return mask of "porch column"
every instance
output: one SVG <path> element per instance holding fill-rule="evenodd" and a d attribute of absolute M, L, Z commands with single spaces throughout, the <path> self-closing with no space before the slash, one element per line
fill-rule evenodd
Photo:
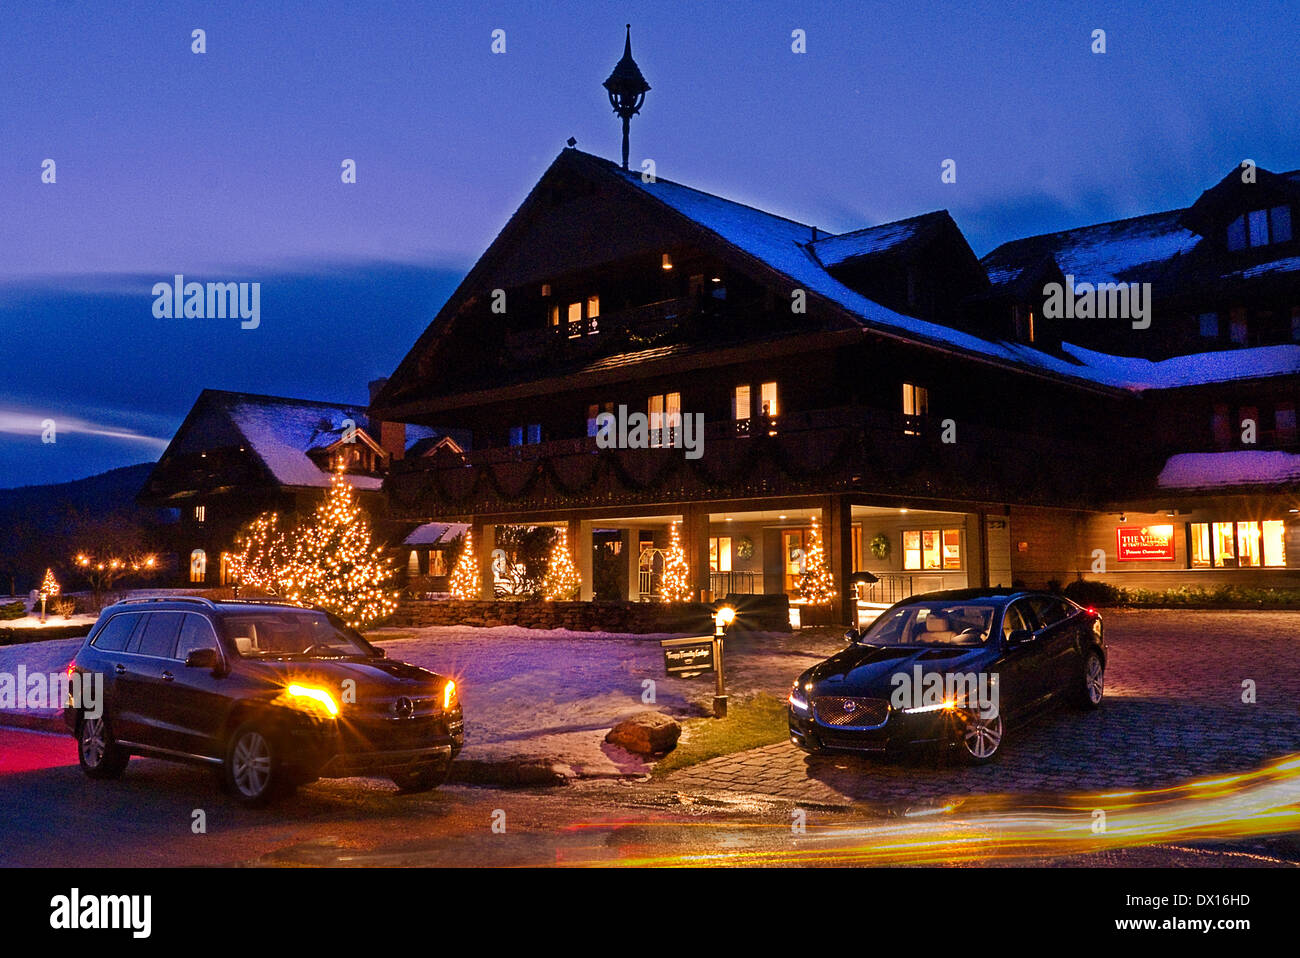
<path fill-rule="evenodd" d="M 851 505 L 846 497 L 830 497 L 821 510 L 821 522 L 824 546 L 827 558 L 833 577 L 837 597 L 832 603 L 832 612 L 838 615 L 839 623 L 856 624 L 856 592 L 851 589 L 850 579 L 854 568 L 854 558 L 852 552 L 852 524 Z"/>
<path fill-rule="evenodd" d="M 594 547 L 591 520 L 569 519 L 567 526 L 567 536 L 571 555 L 580 578 L 579 600 L 584 601 L 592 601 L 594 593 L 593 584 Z"/>
<path fill-rule="evenodd" d="M 685 506 L 681 528 L 682 543 L 689 566 L 692 601 L 704 601 L 711 587 L 709 556 L 709 513 L 707 507 L 700 505 Z"/>
<path fill-rule="evenodd" d="M 495 526 L 475 520 L 470 523 L 475 547 L 480 583 L 480 598 L 486 600 L 495 600 L 494 576 L 492 564 L 495 545 Z"/>
<path fill-rule="evenodd" d="M 640 534 L 639 529 L 631 528 L 622 531 L 623 548 L 627 581 L 627 601 L 636 602 L 640 600 L 639 571 L 639 544 Z"/>
<path fill-rule="evenodd" d="M 990 585 L 989 569 L 988 522 L 988 514 L 982 510 L 968 516 L 967 527 L 966 559 L 968 566 L 967 588 L 977 587 L 986 588 Z"/>

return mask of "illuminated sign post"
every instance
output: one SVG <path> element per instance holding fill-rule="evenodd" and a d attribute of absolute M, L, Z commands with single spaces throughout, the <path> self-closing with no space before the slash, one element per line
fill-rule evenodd
<path fill-rule="evenodd" d="M 1175 551 L 1173 525 L 1159 525 L 1157 526 L 1121 526 L 1117 528 L 1117 557 L 1119 561 L 1171 561 L 1175 559 Z"/>

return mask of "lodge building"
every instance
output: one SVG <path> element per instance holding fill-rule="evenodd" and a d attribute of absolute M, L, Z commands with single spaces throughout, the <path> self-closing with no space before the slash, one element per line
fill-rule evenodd
<path fill-rule="evenodd" d="M 1152 588 L 1225 583 L 1300 587 L 1300 459 L 1295 416 L 1300 372 L 1300 246 L 1290 226 L 1300 206 L 1300 172 L 1233 171 L 1186 209 L 1014 241 L 979 259 L 944 211 L 837 235 L 663 179 L 652 180 L 571 147 L 561 152 L 371 403 L 374 420 L 462 430 L 467 449 L 394 461 L 383 482 L 390 513 L 413 521 L 469 522 L 475 533 L 485 598 L 491 597 L 494 528 L 504 525 L 564 525 L 583 579 L 582 598 L 592 598 L 594 549 L 618 555 L 620 599 L 651 599 L 670 526 L 678 524 L 698 598 L 753 593 L 791 595 L 814 520 L 821 530 L 847 621 L 858 597 L 885 600 L 932 588 L 1022 583 L 1036 588 L 1081 577 Z M 1149 284 L 1149 323 L 1138 329 L 1130 317 L 1061 320 L 1044 309 L 1045 290 L 1052 284 Z M 652 448 L 601 448 L 596 436 L 601 412 L 643 410 L 652 426 L 673 427 L 688 413 L 704 417 L 703 455 L 689 459 L 668 434 Z"/>

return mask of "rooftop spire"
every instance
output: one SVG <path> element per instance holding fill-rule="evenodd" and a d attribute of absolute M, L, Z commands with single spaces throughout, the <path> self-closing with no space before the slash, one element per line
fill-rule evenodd
<path fill-rule="evenodd" d="M 623 131 L 622 148 L 622 169 L 628 170 L 630 118 L 638 113 L 644 101 L 645 94 L 650 88 L 632 56 L 630 40 L 630 24 L 628 24 L 623 57 L 618 62 L 610 75 L 603 84 L 608 93 L 609 101 L 614 111 L 622 120 Z"/>

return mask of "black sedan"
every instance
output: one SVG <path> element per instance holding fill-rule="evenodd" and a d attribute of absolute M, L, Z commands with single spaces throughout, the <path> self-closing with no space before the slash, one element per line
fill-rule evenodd
<path fill-rule="evenodd" d="M 953 748 L 971 763 L 985 763 L 1000 754 L 1005 730 L 1066 699 L 1083 708 L 1096 708 L 1102 702 L 1107 652 L 1100 615 L 1059 596 L 1036 592 L 975 588 L 916 595 L 887 609 L 864 632 L 848 631 L 849 647 L 798 676 L 788 697 L 791 742 L 808 751 L 884 752 L 921 743 Z"/>

